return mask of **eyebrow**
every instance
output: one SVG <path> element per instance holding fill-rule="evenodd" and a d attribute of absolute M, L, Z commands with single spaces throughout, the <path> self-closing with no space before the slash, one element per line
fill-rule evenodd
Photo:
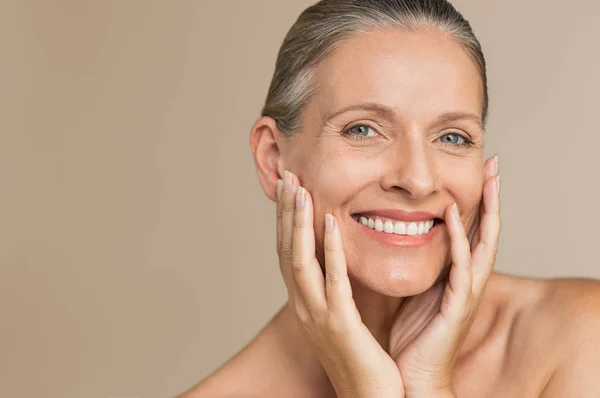
<path fill-rule="evenodd" d="M 389 119 L 393 119 L 396 117 L 396 113 L 392 108 L 378 103 L 369 102 L 367 103 L 363 103 L 351 105 L 343 108 L 331 114 L 327 115 L 322 119 L 324 123 L 346 112 L 354 110 L 364 110 L 377 113 Z M 447 122 L 461 120 L 466 120 L 474 122 L 485 132 L 485 129 L 480 116 L 476 114 L 467 112 L 457 111 L 449 111 L 441 114 L 437 117 L 435 123 L 440 124 Z"/>
<path fill-rule="evenodd" d="M 485 132 L 485 129 L 480 116 L 473 113 L 464 112 L 458 111 L 453 111 L 451 112 L 445 112 L 438 116 L 436 122 L 441 124 L 446 122 L 460 120 L 468 120 L 474 122 Z"/>
<path fill-rule="evenodd" d="M 381 115 L 389 119 L 393 119 L 396 115 L 392 108 L 386 106 L 378 103 L 369 102 L 367 103 L 361 103 L 348 106 L 341 109 L 331 114 L 327 115 L 322 119 L 324 123 L 332 119 L 337 117 L 342 114 L 354 110 L 364 110 L 373 112 Z"/>

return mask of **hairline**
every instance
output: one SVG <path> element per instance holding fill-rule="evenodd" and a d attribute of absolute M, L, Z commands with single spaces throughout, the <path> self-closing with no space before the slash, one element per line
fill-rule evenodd
<path fill-rule="evenodd" d="M 331 45 L 328 51 L 315 58 L 305 69 L 305 81 L 300 83 L 301 77 L 296 79 L 294 87 L 301 86 L 306 89 L 304 98 L 300 101 L 298 115 L 299 122 L 298 126 L 294 126 L 291 131 L 286 131 L 287 135 L 302 129 L 304 124 L 304 113 L 309 103 L 318 92 L 320 88 L 317 82 L 321 67 L 333 54 L 336 50 L 344 44 L 357 36 L 371 33 L 379 31 L 396 30 L 401 30 L 414 33 L 423 30 L 435 30 L 459 45 L 469 58 L 478 72 L 479 72 L 479 67 L 474 59 L 474 55 L 470 52 L 468 47 L 441 26 L 432 21 L 425 20 L 418 22 L 422 25 L 416 26 L 403 26 L 399 23 L 395 24 L 389 23 L 367 24 L 365 26 L 342 35 Z M 471 113 L 466 118 L 475 120 L 481 129 L 485 132 L 486 116 L 483 111 L 485 106 L 485 84 L 482 78 L 481 73 L 476 73 L 483 92 L 484 97 L 481 104 L 482 110 L 481 118 Z M 438 117 L 463 114 L 467 116 L 468 112 L 456 111 L 449 111 L 441 113 Z M 321 119 L 322 124 L 331 117 L 324 115 Z M 368 103 L 368 106 L 373 105 L 380 105 L 375 103 Z"/>

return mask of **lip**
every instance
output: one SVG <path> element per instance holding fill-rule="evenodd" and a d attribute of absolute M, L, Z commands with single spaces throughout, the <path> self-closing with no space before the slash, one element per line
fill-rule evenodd
<path fill-rule="evenodd" d="M 402 210 L 394 209 L 372 209 L 374 210 L 369 210 L 354 212 L 353 215 L 359 215 L 367 217 L 372 216 L 377 216 L 403 222 L 416 222 L 427 221 L 433 219 L 437 219 L 444 220 L 443 216 L 441 217 L 436 215 L 432 213 L 419 211 L 420 212 L 411 212 Z"/>

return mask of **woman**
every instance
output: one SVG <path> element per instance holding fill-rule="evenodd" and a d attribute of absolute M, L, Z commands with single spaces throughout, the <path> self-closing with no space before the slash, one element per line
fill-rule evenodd
<path fill-rule="evenodd" d="M 182 397 L 496 397 L 600 397 L 600 384 L 595 377 L 600 365 L 600 288 L 596 280 L 533 280 L 492 272 L 500 228 L 500 182 L 497 156 L 483 162 L 483 148 L 488 101 L 485 59 L 468 22 L 445 0 L 324 0 L 307 9 L 292 27 L 281 48 L 263 114 L 251 130 L 251 145 L 260 182 L 267 196 L 277 203 L 277 245 L 282 273 L 288 290 L 288 303 L 242 352 Z"/>

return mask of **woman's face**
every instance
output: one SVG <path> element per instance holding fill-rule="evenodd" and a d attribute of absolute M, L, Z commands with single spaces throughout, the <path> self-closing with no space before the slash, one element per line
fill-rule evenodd
<path fill-rule="evenodd" d="M 349 274 L 357 282 L 372 290 L 391 296 L 406 296 L 420 293 L 431 287 L 449 262 L 449 236 L 443 221 L 446 208 L 456 201 L 466 230 L 474 224 L 479 207 L 484 179 L 483 168 L 483 137 L 482 116 L 483 88 L 478 71 L 464 48 L 435 29 L 412 32 L 389 30 L 358 35 L 346 40 L 319 66 L 316 81 L 317 91 L 303 111 L 302 128 L 282 147 L 282 161 L 286 168 L 298 175 L 301 184 L 312 194 L 315 212 L 315 229 L 318 258 L 323 265 L 324 214 L 329 212 L 335 215 L 342 234 Z M 395 233 L 374 230 L 360 223 L 360 216 L 380 224 Z M 427 233 L 427 222 L 436 218 L 434 227 Z M 420 235 L 406 236 L 415 229 L 423 228 Z"/>

